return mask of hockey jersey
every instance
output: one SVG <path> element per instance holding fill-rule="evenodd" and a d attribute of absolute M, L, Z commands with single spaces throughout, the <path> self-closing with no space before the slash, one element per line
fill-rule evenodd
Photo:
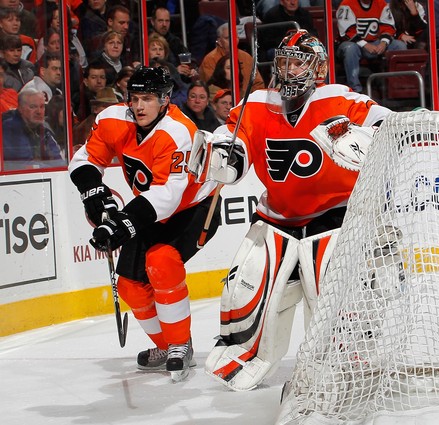
<path fill-rule="evenodd" d="M 395 35 L 396 32 L 394 19 L 390 10 L 389 3 L 385 0 L 372 0 L 368 6 L 363 5 L 360 0 L 343 0 L 340 5 L 337 11 L 337 24 L 341 39 L 356 42 L 363 40 L 369 42 L 377 40 L 384 40 L 389 44 Z"/>
<path fill-rule="evenodd" d="M 350 118 L 351 122 L 366 126 L 371 126 L 385 117 L 391 110 L 378 105 L 368 97 L 351 91 L 345 86 L 333 84 L 319 86 L 307 101 L 294 126 L 290 124 L 285 115 L 274 111 L 268 101 L 268 90 L 261 90 L 251 94 L 245 108 L 237 135 L 237 143 L 242 143 L 248 160 L 248 167 L 253 164 L 256 174 L 266 189 L 259 201 L 257 209 L 260 214 L 272 222 L 286 226 L 303 226 L 314 218 L 333 208 L 345 206 L 356 181 L 358 173 L 338 167 L 312 138 L 310 132 L 319 124 L 328 119 L 338 115 L 344 115 Z M 227 126 L 229 132 L 233 133 L 241 106 L 239 105 L 231 110 Z"/>
<path fill-rule="evenodd" d="M 75 154 L 69 167 L 70 172 L 85 164 L 91 164 L 97 167 L 102 174 L 116 156 L 122 166 L 125 178 L 135 196 L 144 196 L 155 209 L 158 221 L 165 220 L 174 214 L 196 204 L 211 194 L 215 187 L 215 182 L 207 182 L 203 185 L 196 183 L 193 176 L 188 173 L 186 164 L 191 150 L 193 137 L 197 128 L 194 123 L 181 112 L 177 106 L 170 105 L 166 114 L 146 136 L 142 135 L 130 109 L 124 103 L 108 107 L 97 116 L 90 135 L 85 145 Z"/>

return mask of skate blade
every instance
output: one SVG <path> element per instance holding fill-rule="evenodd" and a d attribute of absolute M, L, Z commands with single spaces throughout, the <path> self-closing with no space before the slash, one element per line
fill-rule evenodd
<path fill-rule="evenodd" d="M 177 383 L 182 381 L 187 378 L 187 377 L 189 374 L 189 368 L 186 369 L 177 371 L 170 371 L 171 377 L 171 379 L 173 383 Z"/>

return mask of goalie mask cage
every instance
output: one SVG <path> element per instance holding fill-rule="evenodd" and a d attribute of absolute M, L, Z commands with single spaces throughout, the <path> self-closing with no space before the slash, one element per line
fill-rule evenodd
<path fill-rule="evenodd" d="M 377 131 L 349 202 L 347 211 L 329 267 L 320 288 L 320 296 L 304 341 L 300 346 L 291 380 L 285 384 L 278 424 L 393 424 L 439 424 L 439 116 L 439 112 L 419 111 L 404 113 L 391 113 Z"/>

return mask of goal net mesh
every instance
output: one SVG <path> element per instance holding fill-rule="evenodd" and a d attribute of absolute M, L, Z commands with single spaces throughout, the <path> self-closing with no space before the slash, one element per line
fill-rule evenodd
<path fill-rule="evenodd" d="M 365 162 L 349 202 L 346 216 L 326 274 L 321 284 L 318 302 L 304 340 L 299 349 L 292 379 L 286 383 L 278 424 L 362 424 L 386 412 L 398 412 L 406 415 L 415 414 L 439 406 L 439 113 L 427 111 L 390 114 L 376 133 Z"/>

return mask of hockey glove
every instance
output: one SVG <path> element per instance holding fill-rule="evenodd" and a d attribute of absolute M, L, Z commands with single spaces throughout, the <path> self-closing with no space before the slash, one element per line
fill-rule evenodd
<path fill-rule="evenodd" d="M 97 250 L 107 252 L 108 242 L 110 245 L 110 249 L 113 250 L 117 249 L 130 239 L 136 236 L 137 232 L 134 221 L 130 215 L 121 211 L 117 211 L 108 219 L 103 221 L 103 223 L 93 231 L 93 237 L 90 241 L 90 244 Z"/>
<path fill-rule="evenodd" d="M 99 186 L 93 187 L 81 193 L 81 199 L 84 205 L 86 213 L 89 219 L 97 226 L 102 225 L 102 216 L 103 212 L 108 212 L 111 218 L 117 211 L 119 207 L 112 195 L 111 191 L 105 184 L 100 184 Z"/>

